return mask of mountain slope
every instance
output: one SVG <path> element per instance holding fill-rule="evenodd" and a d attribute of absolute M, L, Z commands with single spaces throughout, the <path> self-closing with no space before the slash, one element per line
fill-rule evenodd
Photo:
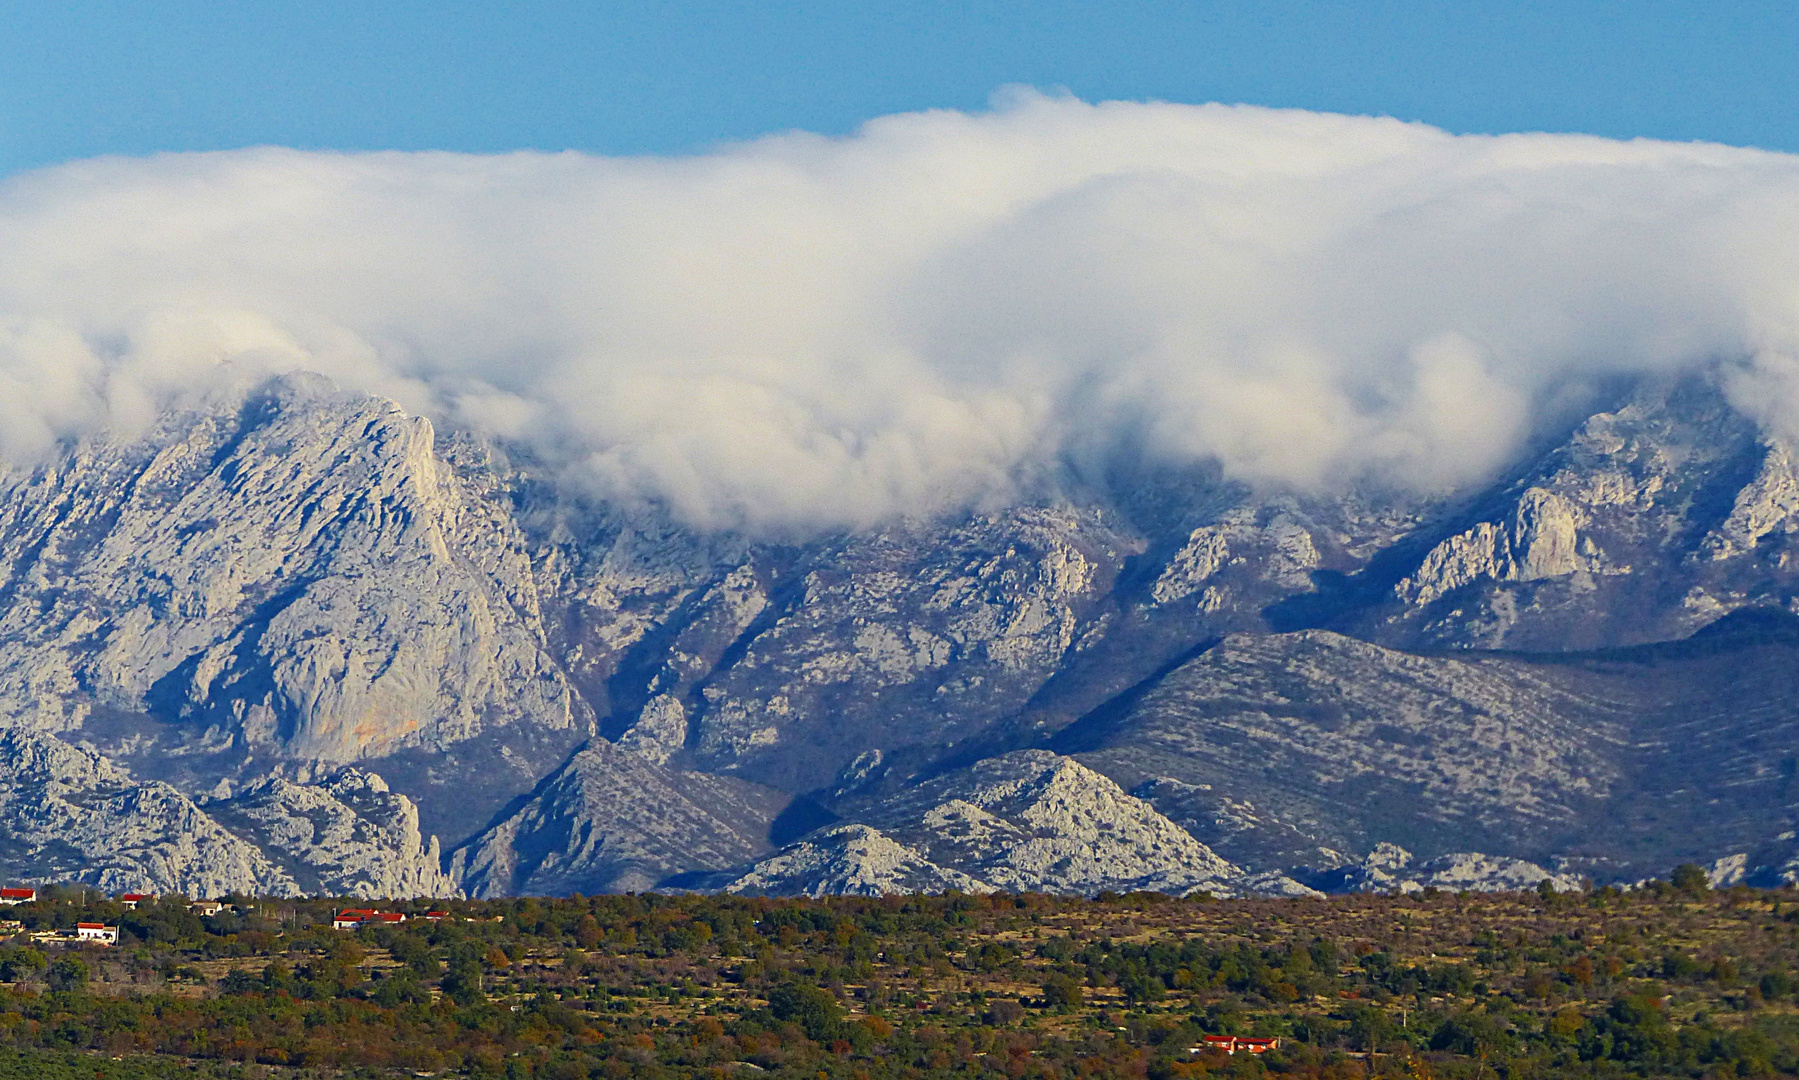
<path fill-rule="evenodd" d="M 1762 433 L 1705 380 L 1641 383 L 1531 451 L 1486 489 L 1425 497 L 1371 487 L 1311 493 L 1254 489 L 1211 468 L 1122 460 L 1073 469 L 1040 499 L 847 534 L 771 537 L 686 530 L 655 506 L 593 504 L 556 487 L 551 470 L 463 434 L 443 435 L 391 403 L 295 374 L 187 403 L 136 435 L 88 438 L 45 464 L 0 467 L 0 729 L 87 754 L 90 774 L 58 799 L 89 846 L 64 857 L 23 809 L 41 779 L 10 780 L 21 873 L 94 873 L 314 891 L 592 891 L 727 874 L 806 887 L 884 888 L 896 881 L 968 881 L 1004 888 L 1285 890 L 1281 871 L 1355 868 L 1388 841 L 1432 860 L 1479 851 L 1621 878 L 1741 852 L 1746 872 L 1793 858 L 1791 652 L 1778 622 L 1735 619 L 1679 645 L 1664 645 L 1734 612 L 1789 610 L 1798 601 L 1799 467 L 1789 446 Z M 128 790 L 164 807 L 117 841 L 76 812 Z M 196 865 L 157 869 L 144 851 L 186 852 L 183 821 L 218 841 Z M 780 869 L 745 869 L 799 839 Z"/>

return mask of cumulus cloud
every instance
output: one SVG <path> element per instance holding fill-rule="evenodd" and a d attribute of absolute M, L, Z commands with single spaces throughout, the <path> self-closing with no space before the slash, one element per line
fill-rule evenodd
<path fill-rule="evenodd" d="M 1742 407 L 1783 432 L 1799 431 L 1799 158 L 1730 147 L 1544 135 L 1460 136 L 1397 121 L 1239 107 L 1085 102 L 1015 91 L 984 113 L 932 112 L 884 117 L 843 139 L 788 133 L 685 158 L 250 151 L 84 161 L 0 184 L 0 454 L 26 461 L 97 429 L 130 430 L 187 393 L 248 371 L 312 369 L 440 419 L 529 446 L 573 487 L 600 497 L 657 502 L 696 527 L 792 530 L 847 527 L 1029 495 L 1073 463 L 1130 451 L 1172 462 L 1212 460 L 1247 481 L 1317 490 L 1363 478 L 1439 491 L 1479 481 L 1514 453 L 1545 399 L 1600 376 L 1721 365 Z"/>

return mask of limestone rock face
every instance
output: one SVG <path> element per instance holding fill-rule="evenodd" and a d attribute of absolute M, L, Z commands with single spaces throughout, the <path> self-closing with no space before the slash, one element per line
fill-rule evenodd
<path fill-rule="evenodd" d="M 273 776 L 255 783 L 228 800 L 207 804 L 208 813 L 254 843 L 279 865 L 300 891 L 308 895 L 355 896 L 363 899 L 456 896 L 456 886 L 444 872 L 437 838 L 421 839 L 417 808 L 404 796 L 391 791 L 379 775 L 351 768 L 318 785 L 301 785 Z"/>
<path fill-rule="evenodd" d="M 545 780 L 524 804 L 452 853 L 451 872 L 464 890 L 476 897 L 645 890 L 684 872 L 724 869 L 766 852 L 768 825 L 787 803 L 780 793 L 730 778 L 670 771 L 601 740 L 576 753 L 564 766 Z"/>
<path fill-rule="evenodd" d="M 1785 441 L 1764 442 L 1764 453 L 1753 479 L 1736 493 L 1728 517 L 1705 538 L 1700 550 L 1713 562 L 1753 555 L 1764 544 L 1780 547 L 1774 559 L 1783 570 L 1791 561 L 1785 548 L 1790 534 L 1799 531 L 1799 465 L 1795 464 L 1791 447 Z"/>
<path fill-rule="evenodd" d="M 86 439 L 44 465 L 0 465 L 0 730 L 21 741 L 10 811 L 21 869 L 146 887 L 386 894 L 740 886 L 832 891 L 936 887 L 1304 893 L 1284 867 L 1362 868 L 1379 843 L 1405 844 L 1446 880 L 1524 881 L 1530 873 L 1483 859 L 1572 867 L 1607 881 L 1745 851 L 1745 875 L 1786 866 L 1780 836 L 1799 829 L 1786 789 L 1799 639 L 1779 620 L 1799 607 L 1799 464 L 1705 380 L 1639 385 L 1528 452 L 1487 489 L 1423 496 L 1368 487 L 1304 493 L 1250 488 L 1208 464 L 1090 463 L 1022 503 L 826 536 L 758 537 L 684 529 L 653 506 L 595 504 L 557 488 L 531 460 L 302 374 L 190 401 L 138 435 Z"/>
<path fill-rule="evenodd" d="M 315 377 L 293 377 L 172 416 L 137 441 L 87 443 L 58 464 L 0 475 L 0 708 L 20 723 L 52 730 L 78 724 L 93 705 L 171 715 L 225 733 L 256 753 L 343 763 L 412 746 L 439 747 L 494 725 L 524 722 L 565 728 L 592 722 L 543 647 L 535 587 L 519 533 L 506 514 L 433 452 L 433 428 L 386 401 L 340 392 Z"/>
<path fill-rule="evenodd" d="M 1676 384 L 1646 384 L 1619 407 L 1593 414 L 1565 440 L 1522 468 L 1520 477 L 1469 501 L 1459 520 L 1447 517 L 1417 562 L 1392 586 L 1389 602 L 1331 625 L 1390 645 L 1564 651 L 1680 638 L 1745 604 L 1790 603 L 1799 592 L 1799 564 L 1789 547 L 1799 525 L 1799 483 L 1788 446 L 1763 436 L 1711 386 L 1691 380 Z"/>
<path fill-rule="evenodd" d="M 251 843 L 226 830 L 190 800 L 165 783 L 137 783 L 95 754 L 68 745 L 51 736 L 14 729 L 0 731 L 0 860 L 9 881 L 36 883 L 79 881 L 111 891 L 179 892 L 198 897 L 218 896 L 235 891 L 285 896 L 297 893 L 293 880 Z"/>
<path fill-rule="evenodd" d="M 1414 575 L 1401 582 L 1395 591 L 1410 604 L 1428 604 L 1475 581 L 1533 581 L 1566 576 L 1583 569 L 1598 569 L 1597 559 L 1581 555 L 1579 530 L 1585 518 L 1570 500 L 1542 488 L 1529 488 L 1521 495 L 1509 521 L 1498 523 L 1483 522 L 1435 547 Z"/>
<path fill-rule="evenodd" d="M 904 530 L 849 540 L 791 569 L 777 605 L 764 611 L 742 635 L 733 664 L 687 692 L 692 739 L 687 760 L 699 766 L 801 791 L 826 782 L 847 762 L 869 749 L 934 746 L 973 734 L 1030 698 L 1075 648 L 1086 622 L 1129 549 L 1101 517 L 1072 510 L 1032 509 L 976 519 L 938 534 Z M 653 699 L 641 722 L 664 723 Z M 671 671 L 661 686 L 681 687 L 679 673 Z"/>
<path fill-rule="evenodd" d="M 8 880 L 43 883 L 80 881 L 113 891 L 179 892 L 197 898 L 239 892 L 269 895 L 442 896 L 455 894 L 441 868 L 435 843 L 421 843 L 413 804 L 388 790 L 378 776 L 350 769 L 323 785 L 306 785 L 270 778 L 231 798 L 197 803 L 164 782 L 138 781 L 92 751 L 70 745 L 53 736 L 16 729 L 0 731 L 0 831 L 6 838 L 0 861 Z"/>
<path fill-rule="evenodd" d="M 855 830 L 828 829 L 752 869 L 736 881 L 798 881 L 800 868 L 819 867 L 804 887 L 812 892 L 848 882 L 887 881 L 901 869 L 921 880 L 955 880 L 965 890 L 972 881 L 987 889 L 1087 894 L 1145 889 L 1180 894 L 1202 890 L 1225 896 L 1248 892 L 1305 894 L 1307 890 L 1291 881 L 1270 879 L 1251 886 L 1247 873 L 1216 855 L 1145 803 L 1124 793 L 1114 782 L 1074 761 L 1045 751 L 1022 751 L 979 762 L 967 769 L 920 784 L 858 814 Z M 844 848 L 852 843 L 865 854 L 860 874 L 846 874 Z"/>
<path fill-rule="evenodd" d="M 956 891 L 979 894 L 993 891 L 993 887 L 955 870 L 937 866 L 913 850 L 867 825 L 853 824 L 827 828 L 760 861 L 722 886 L 724 892 L 754 895 L 865 896 Z"/>
<path fill-rule="evenodd" d="M 1502 892 L 1532 890 L 1546 881 L 1559 892 L 1578 891 L 1584 887 L 1579 876 L 1555 872 L 1521 859 L 1491 856 L 1475 852 L 1450 853 L 1421 863 L 1414 863 L 1410 852 L 1384 841 L 1360 864 L 1318 876 L 1312 883 L 1329 892 L 1398 892 L 1410 894 L 1431 887 L 1454 892 Z"/>

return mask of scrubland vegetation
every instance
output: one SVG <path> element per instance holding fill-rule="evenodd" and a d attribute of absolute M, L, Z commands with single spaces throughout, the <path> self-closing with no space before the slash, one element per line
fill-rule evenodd
<path fill-rule="evenodd" d="M 1633 893 L 1363 896 L 1308 900 L 1177 900 L 1150 893 L 1082 900 L 1029 895 L 792 899 L 659 895 L 375 905 L 415 915 L 403 924 L 334 932 L 330 902 L 240 899 L 208 918 L 171 896 L 129 911 L 89 889 L 42 889 L 39 901 L 0 912 L 20 922 L 0 954 L 0 1077 L 464 1076 L 502 1078 L 746 1077 L 768 1074 L 813 1080 L 950 1077 L 1184 1080 L 1209 1076 L 1410 1077 L 1754 1076 L 1799 1073 L 1799 891 L 1707 890 L 1692 873 Z M 117 949 L 44 942 L 47 930 L 98 920 L 123 928 Z M 1258 1057 L 1194 1049 L 1207 1033 L 1279 1038 L 1279 1049 Z M 417 918 L 431 905 L 451 912 L 436 923 Z"/>

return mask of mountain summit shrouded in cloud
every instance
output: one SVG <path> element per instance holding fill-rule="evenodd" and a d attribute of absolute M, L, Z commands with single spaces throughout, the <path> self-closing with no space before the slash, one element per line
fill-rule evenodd
<path fill-rule="evenodd" d="M 1171 462 L 1213 458 L 1247 481 L 1318 488 L 1361 477 L 1435 491 L 1479 480 L 1507 459 L 1549 402 L 1605 376 L 1711 365 L 1742 409 L 1781 431 L 1799 430 L 1799 157 L 1717 146 L 1542 135 L 1463 137 L 1397 121 L 1236 107 L 1084 102 L 1016 93 L 985 115 L 937 112 L 884 117 L 844 140 L 790 133 L 687 158 L 604 159 L 577 155 L 325 154 L 274 149 L 82 162 L 17 178 L 0 187 L 0 457 L 28 462 L 74 434 L 146 423 L 171 399 L 264 371 L 312 369 L 450 422 L 529 446 L 575 487 L 609 498 L 658 502 L 695 527 L 806 532 L 1010 499 L 1120 445 Z"/>

